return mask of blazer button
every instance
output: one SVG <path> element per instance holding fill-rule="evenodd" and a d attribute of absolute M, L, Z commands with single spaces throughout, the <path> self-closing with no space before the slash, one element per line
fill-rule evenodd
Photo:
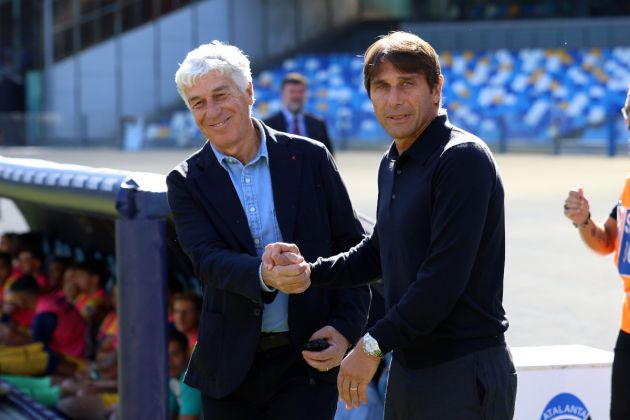
<path fill-rule="evenodd" d="M 253 311 L 253 315 L 257 317 L 261 315 L 261 311 L 260 308 L 254 308 Z"/>

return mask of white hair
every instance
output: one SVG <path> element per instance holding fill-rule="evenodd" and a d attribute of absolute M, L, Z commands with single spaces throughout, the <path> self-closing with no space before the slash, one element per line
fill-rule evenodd
<path fill-rule="evenodd" d="M 215 71 L 222 75 L 229 74 L 237 86 L 244 92 L 252 81 L 252 77 L 249 59 L 239 48 L 215 40 L 210 43 L 201 45 L 188 53 L 175 74 L 175 82 L 180 95 L 188 107 L 190 108 L 184 89 L 192 87 L 196 83 L 198 79 L 213 71 Z"/>

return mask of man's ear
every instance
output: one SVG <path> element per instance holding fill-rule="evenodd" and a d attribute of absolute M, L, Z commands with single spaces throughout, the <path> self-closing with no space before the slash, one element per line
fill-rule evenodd
<path fill-rule="evenodd" d="M 438 82 L 435 86 L 432 93 L 433 98 L 433 102 L 436 106 L 437 105 L 441 102 L 440 101 L 442 90 L 444 79 L 442 75 L 440 73 L 439 77 Z"/>
<path fill-rule="evenodd" d="M 248 103 L 250 106 L 253 105 L 254 101 L 253 85 L 254 84 L 250 81 L 245 91 L 247 93 L 248 97 Z"/>

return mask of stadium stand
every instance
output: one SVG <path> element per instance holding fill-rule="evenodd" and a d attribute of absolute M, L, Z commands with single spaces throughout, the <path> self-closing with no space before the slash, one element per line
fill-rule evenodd
<path fill-rule="evenodd" d="M 443 103 L 454 123 L 478 135 L 491 144 L 504 140 L 515 142 L 523 141 L 544 144 L 560 139 L 571 140 L 585 145 L 602 144 L 609 138 L 622 138 L 625 130 L 620 119 L 609 122 L 608 115 L 616 115 L 623 104 L 630 79 L 630 47 L 620 47 L 609 49 L 526 49 L 517 51 L 503 50 L 481 52 L 463 51 L 447 51 L 441 53 L 442 70 L 446 81 L 443 96 Z M 362 74 L 362 58 L 351 54 L 334 53 L 330 54 L 303 54 L 286 60 L 278 67 L 260 72 L 255 81 L 255 115 L 263 118 L 281 108 L 279 93 L 281 80 L 287 72 L 296 71 L 304 74 L 309 81 L 311 94 L 306 108 L 326 119 L 332 137 L 340 147 L 351 146 L 381 145 L 387 137 L 373 115 L 371 104 L 363 87 Z M 150 143 L 171 138 L 177 145 L 189 145 L 191 139 L 199 140 L 200 135 L 189 112 L 182 109 L 164 121 L 147 125 L 146 137 Z"/>

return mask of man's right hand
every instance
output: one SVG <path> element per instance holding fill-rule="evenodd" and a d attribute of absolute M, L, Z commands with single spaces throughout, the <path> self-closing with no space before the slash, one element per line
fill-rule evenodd
<path fill-rule="evenodd" d="M 570 220 L 577 225 L 582 225 L 587 222 L 590 216 L 590 204 L 584 193 L 582 188 L 570 189 L 564 204 L 564 215 Z"/>
<path fill-rule="evenodd" d="M 264 282 L 268 287 L 276 289 L 288 294 L 294 294 L 301 293 L 307 290 L 310 285 L 310 265 L 299 255 L 290 253 L 283 257 L 284 261 L 288 262 L 288 265 L 275 265 L 271 270 L 264 262 L 262 265 L 262 277 Z"/>

